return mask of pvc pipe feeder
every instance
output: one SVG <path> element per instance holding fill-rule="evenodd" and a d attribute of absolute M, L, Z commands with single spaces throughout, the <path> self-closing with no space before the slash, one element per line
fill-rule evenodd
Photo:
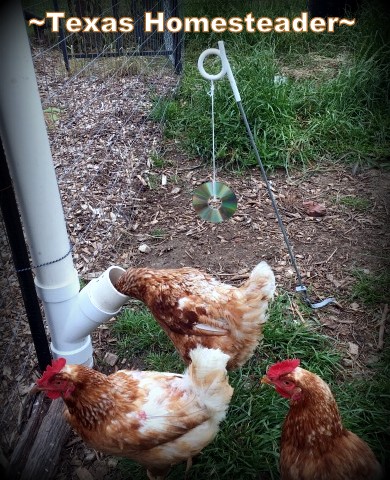
<path fill-rule="evenodd" d="M 91 332 L 98 326 L 118 314 L 124 303 L 126 303 L 129 297 L 120 293 L 114 286 L 116 282 L 125 270 L 117 266 L 111 266 L 99 277 L 94 279 L 83 288 L 78 296 L 78 300 L 75 306 L 75 310 L 71 312 L 69 320 L 63 332 L 64 337 L 67 341 L 76 342 L 80 335 L 87 335 Z"/>
<path fill-rule="evenodd" d="M 65 286 L 56 288 L 42 287 L 35 281 L 38 294 L 44 305 L 46 317 L 51 320 L 51 348 L 54 358 L 65 357 L 69 363 L 93 366 L 91 337 L 88 335 L 99 326 L 118 314 L 121 308 L 127 301 L 129 297 L 120 293 L 114 286 L 119 277 L 126 270 L 117 266 L 111 266 L 99 277 L 91 281 L 79 292 L 79 282 L 76 270 L 74 270 L 73 282 Z"/>
<path fill-rule="evenodd" d="M 92 347 L 90 333 L 99 325 L 118 313 L 120 308 L 130 298 L 116 291 L 114 284 L 124 270 L 113 265 L 98 278 L 90 282 L 81 291 L 78 276 L 73 264 L 62 206 L 34 69 L 21 4 L 16 1 L 0 5 L 0 131 L 32 261 L 37 292 L 42 302 L 51 336 L 51 350 L 54 358 L 63 357 L 70 363 L 93 366 Z"/>

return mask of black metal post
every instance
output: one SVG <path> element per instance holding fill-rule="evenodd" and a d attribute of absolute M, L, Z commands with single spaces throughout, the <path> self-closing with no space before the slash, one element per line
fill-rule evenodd
<path fill-rule="evenodd" d="M 173 49 L 174 65 L 175 73 L 181 74 L 183 68 L 182 61 L 182 48 L 183 34 L 180 30 L 179 32 L 173 34 Z M 172 0 L 172 17 L 180 17 L 179 6 L 179 0 Z"/>
<path fill-rule="evenodd" d="M 37 356 L 39 367 L 42 372 L 51 361 L 51 355 L 48 342 L 45 331 L 41 310 L 37 296 L 32 272 L 30 269 L 30 262 L 27 248 L 24 237 L 23 230 L 8 168 L 2 142 L 0 142 L 0 205 L 6 230 L 10 245 L 14 265 L 16 270 L 30 328 Z"/>
<path fill-rule="evenodd" d="M 117 55 L 120 56 L 122 51 L 123 45 L 122 37 L 124 37 L 118 31 L 115 35 L 115 38 Z M 119 0 L 112 0 L 112 8 L 113 16 L 118 22 L 120 17 L 119 6 Z"/>
<path fill-rule="evenodd" d="M 59 27 L 59 34 L 60 46 L 63 56 L 66 70 L 69 72 L 70 68 L 68 55 L 66 47 L 66 41 L 64 31 L 61 20 L 60 22 Z M 53 0 L 53 3 L 54 11 L 59 12 L 59 8 L 57 0 Z"/>

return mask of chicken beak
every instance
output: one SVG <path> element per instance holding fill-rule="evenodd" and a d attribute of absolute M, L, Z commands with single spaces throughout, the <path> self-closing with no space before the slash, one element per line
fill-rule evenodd
<path fill-rule="evenodd" d="M 272 383 L 268 377 L 266 376 L 268 375 L 264 375 L 261 380 L 261 383 L 263 383 L 271 385 Z"/>

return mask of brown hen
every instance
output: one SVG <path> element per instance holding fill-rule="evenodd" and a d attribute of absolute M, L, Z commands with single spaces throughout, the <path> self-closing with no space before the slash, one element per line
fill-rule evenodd
<path fill-rule="evenodd" d="M 187 460 L 189 466 L 192 458 L 213 440 L 218 431 L 220 422 L 224 419 L 233 391 L 228 382 L 226 367 L 228 356 L 219 350 L 199 347 L 190 352 L 191 364 L 183 375 L 170 373 L 122 370 L 108 376 L 95 370 L 79 365 L 66 365 L 65 359 L 54 360 L 37 382 L 35 390 L 44 390 L 49 398 L 56 399 L 62 397 L 66 405 L 66 419 L 82 439 L 95 449 L 105 453 L 130 458 L 145 466 L 150 479 L 160 480 L 164 478 L 171 466 Z"/>
<path fill-rule="evenodd" d="M 274 385 L 276 390 L 281 396 L 290 399 L 290 409 L 283 424 L 280 448 L 280 480 L 378 480 L 383 478 L 382 469 L 369 446 L 356 435 L 343 427 L 337 404 L 328 385 L 317 375 L 299 367 L 300 361 L 296 359 L 284 361 L 271 365 L 261 382 Z"/>
<path fill-rule="evenodd" d="M 191 268 L 169 269 L 156 270 L 148 268 L 131 268 L 121 275 L 115 286 L 118 291 L 145 303 L 155 318 L 170 338 L 178 352 L 185 362 L 189 362 L 189 352 L 199 344 L 209 348 L 218 348 L 230 356 L 227 366 L 229 370 L 242 366 L 252 355 L 261 337 L 263 325 L 267 319 L 266 313 L 269 301 L 273 298 L 275 287 L 274 273 L 266 262 L 261 262 L 254 269 L 245 283 L 239 287 L 226 284 L 201 271 Z"/>

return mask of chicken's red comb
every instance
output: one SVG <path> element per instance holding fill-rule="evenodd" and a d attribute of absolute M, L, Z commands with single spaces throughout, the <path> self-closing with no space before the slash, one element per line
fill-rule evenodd
<path fill-rule="evenodd" d="M 53 359 L 51 365 L 48 365 L 41 378 L 36 381 L 37 385 L 40 386 L 44 383 L 48 381 L 53 375 L 60 372 L 65 365 L 66 363 L 66 359 L 64 358 Z"/>
<path fill-rule="evenodd" d="M 300 365 L 300 359 L 288 359 L 271 365 L 267 371 L 267 377 L 272 380 L 276 379 L 282 375 L 292 372 L 294 369 Z"/>

